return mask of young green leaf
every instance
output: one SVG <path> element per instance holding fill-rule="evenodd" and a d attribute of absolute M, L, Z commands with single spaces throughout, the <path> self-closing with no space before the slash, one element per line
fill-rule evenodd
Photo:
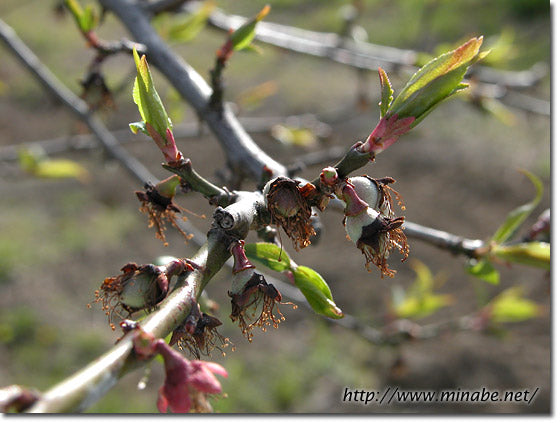
<path fill-rule="evenodd" d="M 497 323 L 514 322 L 518 322 L 537 317 L 542 313 L 542 307 L 532 301 L 522 297 L 523 292 L 521 287 L 513 287 L 504 291 L 492 300 L 489 306 L 492 321 Z"/>
<path fill-rule="evenodd" d="M 493 266 L 488 259 L 484 258 L 480 260 L 473 259 L 467 263 L 466 270 L 468 273 L 481 279 L 487 282 L 495 285 L 499 284 L 500 278 L 500 274 Z"/>
<path fill-rule="evenodd" d="M 241 26 L 231 34 L 230 38 L 232 45 L 233 50 L 237 51 L 242 50 L 248 47 L 252 41 L 255 35 L 255 31 L 257 23 L 263 19 L 268 14 L 271 6 L 267 5 L 252 19 Z"/>
<path fill-rule="evenodd" d="M 82 15 L 83 17 L 84 12 L 80 4 L 77 0 L 65 0 L 65 4 L 68 9 L 69 9 L 75 20 L 77 25 L 81 30 Z"/>
<path fill-rule="evenodd" d="M 179 42 L 188 42 L 194 39 L 205 26 L 209 16 L 216 7 L 216 2 L 208 0 L 204 2 L 198 10 L 192 14 L 188 15 L 186 19 L 183 18 L 179 21 L 172 24 L 167 31 L 169 40 Z"/>
<path fill-rule="evenodd" d="M 483 38 L 473 38 L 458 48 L 435 58 L 415 73 L 387 110 L 390 115 L 397 114 L 399 118 L 412 117 L 416 118 L 410 127 L 416 126 L 435 106 L 448 97 L 468 86 L 461 82 L 469 66 L 484 57 L 487 53 L 479 53 Z"/>
<path fill-rule="evenodd" d="M 271 243 L 259 242 L 261 243 L 255 243 L 245 244 L 245 253 L 250 260 L 258 262 L 271 269 L 278 272 L 282 272 L 290 269 L 291 265 L 291 261 L 287 253 L 275 244 Z"/>
<path fill-rule="evenodd" d="M 140 58 L 135 48 L 133 54 L 137 70 L 137 75 L 135 79 L 133 90 L 133 97 L 134 101 L 137 105 L 143 121 L 150 124 L 165 140 L 167 129 L 172 130 L 172 125 L 161 100 L 154 86 L 151 74 L 145 55 Z"/>
<path fill-rule="evenodd" d="M 137 134 L 139 130 L 140 131 L 149 136 L 149 132 L 148 132 L 146 127 L 146 123 L 142 121 L 138 121 L 140 122 L 135 122 L 129 123 L 129 127 L 134 134 Z"/>
<path fill-rule="evenodd" d="M 21 149 L 18 153 L 20 166 L 27 172 L 36 177 L 51 179 L 57 179 L 72 178 L 85 182 L 89 177 L 89 171 L 77 162 L 65 159 L 61 159 L 53 160 L 49 159 L 40 151 L 36 152 L 28 149 Z"/>
<path fill-rule="evenodd" d="M 394 91 L 393 90 L 389 79 L 385 71 L 381 68 L 378 69 L 379 74 L 381 89 L 381 100 L 379 104 L 381 118 L 384 117 L 393 100 L 393 95 Z"/>
<path fill-rule="evenodd" d="M 492 238 L 492 240 L 499 244 L 511 239 L 515 232 L 535 208 L 541 200 L 543 189 L 542 182 L 533 174 L 526 170 L 521 170 L 522 173 L 528 177 L 535 187 L 536 191 L 534 199 L 530 202 L 515 209 L 509 213 L 505 221 L 496 232 Z"/>
<path fill-rule="evenodd" d="M 293 272 L 295 283 L 305 297 L 309 304 L 316 313 L 332 318 L 337 319 L 344 317 L 343 313 L 336 305 L 333 300 L 332 294 L 329 287 L 323 278 L 317 272 L 310 268 L 305 266 L 298 266 Z"/>
<path fill-rule="evenodd" d="M 84 32 L 88 32 L 93 30 L 97 24 L 97 16 L 93 7 L 93 5 L 88 5 L 85 10 L 81 17 L 80 22 L 80 29 Z"/>
<path fill-rule="evenodd" d="M 507 246 L 499 245 L 493 248 L 491 254 L 492 254 L 501 259 L 511 262 L 519 263 L 550 270 L 550 244 L 543 242 L 529 242 L 527 243 L 521 243 Z"/>
<path fill-rule="evenodd" d="M 394 296 L 394 304 L 393 309 L 396 315 L 401 318 L 420 318 L 428 316 L 432 314 L 441 308 L 450 305 L 454 299 L 449 295 L 434 294 L 433 290 L 434 286 L 434 278 L 431 271 L 426 265 L 416 259 L 412 264 L 417 276 L 415 282 L 408 290 L 405 295 L 398 296 Z"/>

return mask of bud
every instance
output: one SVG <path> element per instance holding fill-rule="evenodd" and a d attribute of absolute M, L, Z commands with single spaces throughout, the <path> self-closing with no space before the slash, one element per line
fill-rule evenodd
<path fill-rule="evenodd" d="M 341 198 L 346 204 L 344 225 L 348 236 L 362 252 L 366 258 L 366 267 L 369 271 L 369 264 L 372 263 L 381 270 L 381 275 L 394 276 L 395 271 L 388 268 L 387 261 L 391 251 L 396 248 L 404 255 L 403 261 L 408 257 L 409 248 L 404 233 L 400 227 L 404 222 L 404 217 L 393 218 L 387 217 L 372 208 L 356 194 L 354 187 L 347 184 L 343 189 Z"/>
<path fill-rule="evenodd" d="M 164 384 L 160 389 L 157 404 L 159 411 L 163 413 L 169 411 L 176 413 L 186 413 L 190 411 L 199 413 L 204 412 L 211 412 L 212 408 L 207 399 L 209 394 L 216 394 L 222 392 L 222 387 L 215 374 L 227 377 L 227 371 L 217 363 L 195 360 L 189 361 L 169 346 L 160 338 L 155 345 L 156 351 L 163 357 L 165 368 L 165 379 Z"/>
<path fill-rule="evenodd" d="M 469 67 L 485 56 L 487 52 L 478 53 L 484 38 L 480 37 L 471 39 L 456 49 L 433 59 L 414 74 L 397 97 L 393 101 L 393 91 L 389 79 L 383 69 L 379 68 L 379 74 L 382 91 L 380 105 L 381 119 L 366 141 L 358 149 L 363 153 L 370 153 L 372 157 L 386 149 L 426 117 L 437 105 L 457 92 L 469 86 L 461 82 Z"/>
<path fill-rule="evenodd" d="M 136 191 L 135 193 L 141 204 L 140 211 L 147 214 L 149 218 L 149 228 L 156 227 L 156 238 L 161 239 L 166 247 L 168 245 L 164 233 L 166 229 L 165 222 L 166 220 L 175 228 L 179 231 L 186 241 L 190 240 L 193 236 L 188 234 L 179 227 L 176 220 L 176 213 L 181 213 L 182 210 L 186 210 L 174 203 L 173 200 L 177 186 L 181 183 L 180 177 L 176 175 L 172 175 L 155 185 L 148 183 L 145 184 L 146 191 Z M 186 216 L 182 218 L 186 221 Z"/>
<path fill-rule="evenodd" d="M 272 223 L 280 225 L 292 240 L 294 248 L 298 250 L 307 246 L 311 243 L 310 237 L 316 234 L 311 223 L 311 208 L 299 187 L 300 182 L 284 177 L 279 177 L 268 182 L 264 187 L 263 192 L 265 199 L 265 203 L 271 215 Z"/>

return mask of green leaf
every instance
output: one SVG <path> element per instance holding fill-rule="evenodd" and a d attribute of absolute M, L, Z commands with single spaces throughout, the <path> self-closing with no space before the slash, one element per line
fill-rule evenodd
<path fill-rule="evenodd" d="M 491 253 L 497 257 L 507 261 L 538 267 L 550 270 L 550 244 L 543 242 L 529 242 L 506 246 L 502 245 L 496 246 L 492 249 Z"/>
<path fill-rule="evenodd" d="M 97 24 L 97 17 L 94 9 L 92 5 L 88 5 L 85 10 L 81 17 L 80 22 L 80 27 L 83 32 L 88 32 L 93 30 Z"/>
<path fill-rule="evenodd" d="M 36 177 L 52 179 L 73 178 L 85 182 L 89 176 L 89 172 L 81 165 L 73 161 L 65 159 L 60 159 L 54 160 L 48 159 L 42 150 L 34 151 L 27 149 L 21 149 L 18 153 L 19 163 L 22 169 Z"/>
<path fill-rule="evenodd" d="M 394 304 L 393 309 L 396 315 L 401 318 L 419 318 L 429 316 L 441 308 L 449 305 L 453 302 L 453 298 L 449 295 L 433 294 L 434 282 L 434 278 L 429 268 L 418 260 L 412 261 L 412 266 L 415 271 L 417 276 L 414 284 L 410 287 L 405 295 L 394 295 Z"/>
<path fill-rule="evenodd" d="M 469 66 L 486 55 L 486 53 L 479 53 L 479 49 L 482 42 L 482 37 L 473 38 L 461 46 L 434 59 L 425 65 L 413 75 L 404 88 L 390 106 L 387 114 L 398 114 L 399 118 L 412 117 L 416 118 L 411 127 L 415 126 L 437 105 L 446 98 L 467 87 L 461 82 Z"/>
<path fill-rule="evenodd" d="M 276 124 L 271 129 L 271 134 L 276 140 L 285 145 L 290 145 L 302 147 L 309 147 L 317 144 L 318 140 L 313 131 L 307 128 L 303 128 L 293 127 L 281 124 Z"/>
<path fill-rule="evenodd" d="M 389 79 L 385 71 L 381 68 L 378 69 L 379 74 L 381 89 L 381 100 L 379 104 L 380 110 L 381 118 L 385 116 L 386 113 L 393 100 L 393 95 L 394 91 L 393 90 Z"/>
<path fill-rule="evenodd" d="M 84 12 L 80 4 L 77 0 L 65 0 L 65 4 L 68 9 L 69 9 L 75 20 L 77 25 L 81 28 L 82 17 L 84 13 Z"/>
<path fill-rule="evenodd" d="M 316 313 L 332 318 L 337 319 L 344 317 L 343 313 L 335 304 L 329 287 L 323 278 L 317 272 L 310 268 L 305 266 L 299 266 L 293 270 L 295 283 L 305 297 L 309 304 Z"/>
<path fill-rule="evenodd" d="M 233 50 L 238 51 L 243 49 L 247 47 L 252 41 L 255 35 L 255 31 L 257 23 L 263 19 L 270 11 L 270 7 L 271 6 L 267 5 L 252 19 L 241 26 L 235 31 L 231 34 L 230 38 L 232 45 Z"/>
<path fill-rule="evenodd" d="M 172 125 L 161 100 L 154 86 L 151 74 L 145 55 L 140 58 L 135 48 L 133 54 L 137 70 L 137 75 L 135 79 L 133 90 L 133 97 L 134 101 L 137 105 L 143 121 L 148 123 L 153 126 L 156 131 L 161 135 L 163 139 L 166 139 L 166 129 L 172 129 Z"/>
<path fill-rule="evenodd" d="M 420 318 L 428 316 L 432 314 L 441 308 L 449 305 L 454 301 L 450 295 L 438 295 L 430 294 L 421 298 L 409 297 L 397 305 L 394 309 L 396 315 L 400 318 Z"/>
<path fill-rule="evenodd" d="M 489 305 L 492 321 L 497 323 L 514 322 L 518 322 L 537 317 L 542 313 L 542 307 L 532 301 L 522 297 L 523 292 L 521 287 L 513 287 L 506 290 L 493 299 Z"/>
<path fill-rule="evenodd" d="M 499 244 L 511 239 L 515 232 L 535 208 L 541 200 L 543 189 L 542 182 L 533 174 L 526 170 L 521 170 L 522 173 L 528 177 L 535 187 L 536 191 L 534 199 L 529 203 L 523 205 L 515 209 L 509 213 L 504 223 L 496 232 L 492 238 L 492 240 Z"/>
<path fill-rule="evenodd" d="M 141 121 L 137 122 L 129 123 L 129 127 L 134 134 L 137 134 L 139 130 L 140 131 L 149 136 L 149 132 L 147 131 L 145 122 Z"/>
<path fill-rule="evenodd" d="M 170 41 L 184 42 L 188 42 L 194 39 L 205 26 L 208 18 L 216 6 L 215 1 L 205 1 L 197 11 L 178 22 L 173 23 L 168 29 L 168 37 Z"/>
<path fill-rule="evenodd" d="M 493 266 L 488 259 L 484 258 L 485 259 L 477 260 L 473 259 L 467 263 L 466 270 L 470 274 L 485 281 L 495 285 L 499 284 L 500 278 L 500 274 Z"/>
<path fill-rule="evenodd" d="M 248 258 L 252 261 L 256 261 L 273 270 L 278 272 L 282 272 L 291 269 L 291 261 L 287 253 L 275 244 L 271 243 L 260 242 L 260 243 L 245 244 L 245 251 Z"/>

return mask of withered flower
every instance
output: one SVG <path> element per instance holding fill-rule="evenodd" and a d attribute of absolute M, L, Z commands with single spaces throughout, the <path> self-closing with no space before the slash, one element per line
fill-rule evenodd
<path fill-rule="evenodd" d="M 139 211 L 147 214 L 149 218 L 149 228 L 155 226 L 156 230 L 156 238 L 161 239 L 166 247 L 168 245 L 164 233 L 166 229 L 165 221 L 167 221 L 180 232 L 187 242 L 192 238 L 192 234 L 188 234 L 180 228 L 177 222 L 176 213 L 180 213 L 184 209 L 174 203 L 173 198 L 175 194 L 176 187 L 180 184 L 180 179 L 176 174 L 170 177 L 161 181 L 155 185 L 148 183 L 145 185 L 146 191 L 136 191 L 135 194 L 142 204 Z M 186 221 L 186 216 L 181 218 Z"/>
<path fill-rule="evenodd" d="M 186 349 L 199 360 L 202 355 L 210 356 L 213 349 L 218 349 L 225 356 L 224 348 L 231 344 L 230 340 L 221 335 L 217 330 L 217 327 L 222 325 L 222 322 L 218 319 L 203 312 L 193 325 L 184 324 L 176 328 L 173 333 L 170 343 L 173 346 L 176 342 L 180 349 Z"/>
<path fill-rule="evenodd" d="M 116 328 L 112 322 L 115 316 L 125 320 L 133 313 L 140 310 L 149 310 L 156 306 L 167 295 L 169 288 L 169 282 L 173 276 L 192 269 L 191 265 L 185 260 L 175 260 L 164 266 L 156 266 L 149 264 L 139 266 L 135 263 L 128 263 L 120 270 L 124 273 L 115 277 L 109 277 L 105 279 L 99 290 L 95 291 L 95 303 L 100 302 L 105 313 L 108 317 L 111 327 Z"/>
<path fill-rule="evenodd" d="M 168 279 L 161 267 L 157 267 L 150 264 L 139 266 L 135 263 L 129 263 L 120 270 L 124 273 L 115 277 L 109 277 L 105 279 L 99 290 L 95 291 L 95 303 L 100 302 L 105 313 L 107 315 L 112 328 L 114 329 L 112 322 L 115 316 L 123 319 L 127 318 L 136 311 L 144 309 L 149 310 L 165 297 L 167 293 L 169 285 Z"/>
<path fill-rule="evenodd" d="M 278 290 L 271 284 L 267 283 L 262 274 L 256 272 L 254 267 L 246 257 L 243 246 L 243 241 L 240 241 L 232 246 L 232 252 L 234 259 L 234 266 L 233 271 L 234 277 L 231 290 L 227 293 L 231 297 L 232 311 L 230 317 L 233 322 L 239 321 L 239 325 L 242 331 L 247 337 L 250 342 L 253 338 L 252 329 L 255 327 L 259 327 L 266 332 L 266 327 L 272 325 L 275 329 L 285 318 L 278 308 L 278 304 L 292 304 L 288 302 L 282 302 L 282 297 Z M 278 312 L 279 318 L 274 314 Z"/>
<path fill-rule="evenodd" d="M 265 203 L 271 216 L 272 223 L 280 225 L 292 240 L 294 248 L 298 250 L 307 246 L 311 243 L 310 237 L 316 234 L 311 222 L 311 208 L 301 191 L 300 182 L 284 177 L 279 177 L 268 182 L 264 188 L 263 193 L 265 197 Z"/>
<path fill-rule="evenodd" d="M 406 237 L 401 227 L 404 222 L 404 217 L 388 217 L 370 207 L 356 193 L 353 186 L 346 184 L 342 190 L 342 199 L 346 202 L 345 217 L 345 228 L 349 238 L 353 241 L 366 257 L 366 267 L 369 271 L 369 264 L 372 263 L 380 269 L 382 278 L 385 274 L 393 278 L 395 271 L 388 268 L 387 260 L 392 250 L 397 249 L 404 256 L 403 261 L 408 257 L 409 249 Z"/>

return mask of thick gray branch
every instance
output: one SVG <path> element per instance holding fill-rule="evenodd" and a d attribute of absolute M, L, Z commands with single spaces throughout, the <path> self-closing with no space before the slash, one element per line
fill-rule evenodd
<path fill-rule="evenodd" d="M 153 29 L 146 14 L 133 0 L 99 0 L 100 4 L 117 15 L 136 40 L 147 47 L 149 63 L 158 68 L 161 72 L 208 125 L 222 145 L 230 165 L 237 171 L 247 173 L 257 180 L 261 180 L 265 166 L 272 171 L 273 176 L 287 175 L 286 168 L 263 152 L 243 128 L 228 106 L 224 105 L 223 113 L 210 109 L 207 104 L 211 94 L 211 89 L 201 75 L 178 56 L 174 54 Z"/>

